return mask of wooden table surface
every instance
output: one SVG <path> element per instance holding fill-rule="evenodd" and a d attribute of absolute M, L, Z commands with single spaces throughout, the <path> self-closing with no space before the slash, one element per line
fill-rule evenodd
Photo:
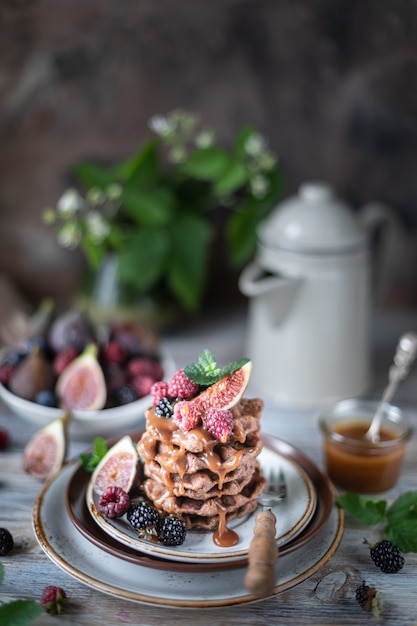
<path fill-rule="evenodd" d="M 0 453 L 0 526 L 8 528 L 15 537 L 15 549 L 7 557 L 2 557 L 5 573 L 0 595 L 1 602 L 19 598 L 39 599 L 43 587 L 49 584 L 63 586 L 70 599 L 64 614 L 58 617 L 42 615 L 33 624 L 88 625 L 138 624 L 143 626 L 224 624 L 238 626 L 267 624 L 349 625 L 374 623 L 374 618 L 359 607 L 354 596 L 355 590 L 363 580 L 379 589 L 384 602 L 382 624 L 417 625 L 417 554 L 407 553 L 405 567 L 397 574 L 384 574 L 372 564 L 362 538 L 379 539 L 379 530 L 366 528 L 347 516 L 342 541 L 334 557 L 321 569 L 296 587 L 263 601 L 224 608 L 206 609 L 187 609 L 156 607 L 132 602 L 106 595 L 80 583 L 49 560 L 37 543 L 32 527 L 32 507 L 41 485 L 38 481 L 24 473 L 21 468 L 22 450 L 35 430 L 32 426 L 0 406 L 0 427 L 6 428 L 11 435 L 12 445 L 8 450 Z M 219 362 L 242 356 L 245 352 L 244 341 L 247 317 L 243 315 L 204 323 L 187 333 L 183 332 L 163 338 L 179 367 L 194 359 L 202 348 L 210 348 Z M 290 412 L 267 401 L 262 423 L 263 431 L 284 439 L 303 451 L 323 470 L 322 447 L 317 424 L 317 409 Z M 403 332 L 417 329 L 417 315 L 406 314 L 398 316 L 381 316 L 373 323 L 373 382 L 368 396 L 378 398 L 382 390 L 399 335 Z M 398 494 L 417 488 L 417 437 L 416 432 L 409 444 L 401 476 L 396 487 L 380 496 L 391 502 Z M 417 432 L 417 365 L 398 391 L 395 403 L 408 413 Z M 69 454 L 74 457 L 89 446 L 87 442 L 71 441 Z"/>

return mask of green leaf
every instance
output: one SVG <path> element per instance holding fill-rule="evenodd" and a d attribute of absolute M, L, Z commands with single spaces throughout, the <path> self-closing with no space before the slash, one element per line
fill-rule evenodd
<path fill-rule="evenodd" d="M 17 600 L 1 605 L 0 608 L 0 623 L 4 626 L 26 626 L 32 622 L 36 618 L 44 612 L 44 610 L 40 604 L 32 600 Z"/>
<path fill-rule="evenodd" d="M 128 239 L 119 254 L 119 278 L 121 283 L 129 286 L 140 294 L 144 293 L 152 288 L 168 270 L 168 261 L 171 248 L 171 243 L 170 232 L 164 229 L 149 227 L 144 227 L 139 231 L 133 233 Z"/>
<path fill-rule="evenodd" d="M 221 368 L 218 367 L 213 355 L 207 348 L 201 352 L 197 361 L 188 365 L 183 369 L 186 376 L 198 384 L 203 386 L 207 386 L 213 384 L 223 378 L 226 374 L 230 374 L 244 366 L 250 359 L 245 358 L 229 362 L 228 364 Z"/>
<path fill-rule="evenodd" d="M 361 523 L 367 525 L 374 525 L 379 523 L 384 520 L 385 513 L 387 504 L 385 500 L 379 500 L 359 495 L 355 493 L 347 492 L 336 499 L 337 504 L 344 509 Z"/>
<path fill-rule="evenodd" d="M 84 468 L 89 472 L 93 472 L 103 457 L 104 457 L 108 450 L 107 444 L 103 438 L 97 437 L 94 441 L 93 452 L 85 453 L 80 453 L 80 459 Z"/>
<path fill-rule="evenodd" d="M 230 157 L 223 151 L 215 147 L 196 150 L 192 153 L 185 162 L 178 167 L 179 171 L 183 174 L 193 177 L 203 181 L 214 181 L 223 175 L 230 163 Z"/>
<path fill-rule="evenodd" d="M 242 187 L 248 181 L 248 174 L 244 165 L 240 161 L 231 160 L 229 164 L 214 185 L 213 189 L 216 196 L 220 197 L 232 194 Z"/>
<path fill-rule="evenodd" d="M 123 162 L 113 171 L 115 179 L 119 180 L 126 183 L 133 183 L 137 187 L 148 187 L 154 185 L 158 177 L 159 172 L 158 159 L 158 143 L 155 139 L 148 142 L 132 157 Z"/>
<path fill-rule="evenodd" d="M 257 214 L 253 211 L 241 211 L 233 214 L 229 219 L 226 225 L 226 238 L 228 245 L 230 261 L 234 267 L 241 267 L 253 257 L 255 253 L 257 245 L 257 237 L 256 228 L 258 223 Z"/>
<path fill-rule="evenodd" d="M 387 519 L 388 523 L 384 529 L 387 535 L 388 539 L 398 546 L 403 552 L 417 552 L 417 491 L 409 491 L 399 496 L 388 509 L 387 514 Z"/>
<path fill-rule="evenodd" d="M 105 168 L 95 164 L 87 162 L 81 162 L 77 164 L 73 168 L 74 173 L 80 182 L 87 188 L 96 187 L 100 189 L 106 189 L 110 184 L 114 182 L 114 178 L 111 172 L 108 168 Z"/>
<path fill-rule="evenodd" d="M 209 247 L 213 237 L 212 226 L 202 217 L 195 215 L 187 215 L 180 215 L 170 229 L 170 234 L 172 238 L 172 247 L 167 279 L 170 288 L 187 311 L 197 311 L 206 284 L 207 266 Z"/>
<path fill-rule="evenodd" d="M 171 190 L 162 186 L 150 191 L 144 191 L 131 186 L 126 186 L 123 192 L 123 205 L 126 212 L 133 219 L 140 224 L 146 226 L 163 226 L 168 224 L 172 219 L 176 202 L 175 197 Z"/>

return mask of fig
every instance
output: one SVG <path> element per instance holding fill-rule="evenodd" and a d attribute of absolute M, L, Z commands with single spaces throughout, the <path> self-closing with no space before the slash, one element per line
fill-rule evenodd
<path fill-rule="evenodd" d="M 130 436 L 127 435 L 123 437 L 108 450 L 95 469 L 91 477 L 92 485 L 95 491 L 102 494 L 108 487 L 112 486 L 122 488 L 127 494 L 131 489 L 137 477 L 139 456 Z"/>
<path fill-rule="evenodd" d="M 16 395 L 29 401 L 33 401 L 38 393 L 45 390 L 51 389 L 53 385 L 53 376 L 50 364 L 41 348 L 38 344 L 33 344 L 29 353 L 19 364 L 10 378 L 9 383 L 10 390 Z"/>
<path fill-rule="evenodd" d="M 55 352 L 60 352 L 70 347 L 75 348 L 79 353 L 88 345 L 96 341 L 95 334 L 92 325 L 87 316 L 83 312 L 76 310 L 69 310 L 59 316 L 51 323 L 48 334 L 48 341 L 50 345 Z"/>
<path fill-rule="evenodd" d="M 39 479 L 47 479 L 61 469 L 65 460 L 67 447 L 67 424 L 70 417 L 69 413 L 64 413 L 61 417 L 54 420 L 37 432 L 32 438 L 26 446 L 23 453 L 23 468 L 26 473 L 30 474 Z"/>
<path fill-rule="evenodd" d="M 230 374 L 227 374 L 217 382 L 210 386 L 193 399 L 193 402 L 205 410 L 209 408 L 225 409 L 231 409 L 241 398 L 248 384 L 252 369 L 252 362 L 248 361 L 245 365 Z"/>
<path fill-rule="evenodd" d="M 77 358 L 70 362 L 68 366 L 63 370 L 58 379 L 56 385 L 56 393 L 60 407 L 69 410 L 77 409 L 82 410 L 97 410 L 101 409 L 105 406 L 107 393 L 105 379 L 103 371 L 97 359 L 98 349 L 96 344 L 89 344 Z"/>

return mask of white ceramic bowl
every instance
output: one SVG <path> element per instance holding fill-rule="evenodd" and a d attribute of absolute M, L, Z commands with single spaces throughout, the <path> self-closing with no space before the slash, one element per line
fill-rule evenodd
<path fill-rule="evenodd" d="M 140 427 L 144 419 L 144 412 L 152 403 L 152 397 L 148 395 L 136 401 L 117 407 L 93 411 L 72 411 L 72 418 L 69 423 L 69 436 L 78 439 L 87 440 L 96 437 L 109 437 L 122 434 L 128 430 Z M 9 410 L 16 415 L 40 428 L 46 425 L 63 414 L 63 409 L 44 406 L 24 399 L 10 392 L 5 386 L 0 383 L 0 398 Z M 169 378 L 176 370 L 175 363 L 170 355 L 162 350 L 162 361 L 164 372 L 164 379 Z"/>

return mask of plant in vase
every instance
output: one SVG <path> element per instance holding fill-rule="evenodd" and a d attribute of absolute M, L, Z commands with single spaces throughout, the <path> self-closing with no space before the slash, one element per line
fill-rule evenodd
<path fill-rule="evenodd" d="M 134 155 L 115 165 L 103 165 L 93 162 L 83 162 L 75 164 L 74 173 L 80 188 L 66 189 L 55 207 L 44 210 L 44 221 L 57 226 L 57 237 L 61 245 L 70 248 L 81 247 L 93 272 L 98 272 L 110 254 L 117 267 L 117 285 L 123 297 L 133 302 L 144 296 L 157 297 L 161 294 L 173 301 L 185 312 L 197 312 L 201 306 L 210 272 L 210 256 L 215 241 L 221 240 L 226 249 L 228 268 L 240 268 L 253 256 L 256 245 L 256 226 L 268 213 L 280 197 L 281 173 L 277 158 L 269 149 L 263 136 L 254 128 L 246 127 L 239 131 L 231 149 L 224 149 L 216 143 L 214 130 L 202 127 L 197 116 L 183 111 L 174 111 L 164 116 L 154 116 L 149 123 L 153 135 Z M 221 226 L 216 228 L 213 218 L 214 213 L 221 211 Z"/>

